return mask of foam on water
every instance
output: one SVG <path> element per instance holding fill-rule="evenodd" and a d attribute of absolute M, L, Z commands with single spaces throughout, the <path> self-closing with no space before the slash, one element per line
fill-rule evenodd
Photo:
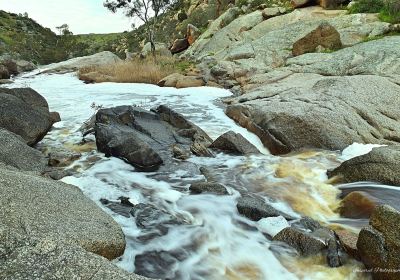
<path fill-rule="evenodd" d="M 166 277 L 177 279 L 253 279 L 303 279 L 309 268 L 300 269 L 301 263 L 283 263 L 270 249 L 271 243 L 262 232 L 274 235 L 287 224 L 282 220 L 272 219 L 253 222 L 239 215 L 235 205 L 242 189 L 265 196 L 267 201 L 276 208 L 293 216 L 307 215 L 325 221 L 339 217 L 334 212 L 338 189 L 326 183 L 326 170 L 337 165 L 337 154 L 330 152 L 305 153 L 282 158 L 270 155 L 256 136 L 238 125 L 224 114 L 223 106 L 218 99 L 229 96 L 230 92 L 222 89 L 206 88 L 177 89 L 138 84 L 118 84 L 108 83 L 85 85 L 72 74 L 58 75 L 26 75 L 16 80 L 12 87 L 31 86 L 46 98 L 52 111 L 59 111 L 62 119 L 40 144 L 43 148 L 62 146 L 82 151 L 82 158 L 69 166 L 79 171 L 79 175 L 63 178 L 64 182 L 77 186 L 120 224 L 126 236 L 127 247 L 123 256 L 115 263 L 128 271 L 135 271 L 137 257 L 154 252 L 172 253 L 176 261 L 165 270 Z M 205 178 L 199 174 L 191 178 L 187 170 L 178 170 L 166 175 L 165 180 L 156 179 L 156 173 L 140 173 L 123 161 L 115 158 L 105 158 L 103 154 L 97 153 L 92 146 L 77 146 L 82 137 L 78 129 L 94 112 L 91 106 L 93 102 L 104 107 L 123 105 L 135 105 L 148 109 L 164 104 L 179 112 L 204 130 L 214 139 L 229 130 L 239 132 L 259 149 L 264 155 L 246 157 L 219 154 L 214 158 L 191 157 L 189 161 L 206 168 L 228 188 L 230 195 L 220 196 L 208 194 L 190 195 L 188 189 L 191 181 Z M 183 222 L 168 227 L 167 233 L 146 241 L 142 240 L 146 230 L 137 227 L 133 218 L 127 218 L 112 211 L 100 203 L 100 198 L 118 202 L 120 196 L 127 197 L 134 204 L 142 203 L 154 205 Z M 325 270 L 309 272 L 318 273 L 320 279 L 329 279 L 334 269 Z M 93 163 L 88 160 L 94 157 L 99 159 Z M 347 157 L 356 153 L 346 151 Z"/>

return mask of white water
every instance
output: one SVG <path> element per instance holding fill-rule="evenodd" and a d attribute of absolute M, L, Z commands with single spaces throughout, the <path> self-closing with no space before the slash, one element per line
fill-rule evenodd
<path fill-rule="evenodd" d="M 265 155 L 249 157 L 237 157 L 220 154 L 215 158 L 190 158 L 191 162 L 207 167 L 216 173 L 224 184 L 236 186 L 229 189 L 230 196 L 219 196 L 207 194 L 188 195 L 189 182 L 194 180 L 185 169 L 168 175 L 168 179 L 161 181 L 154 179 L 154 173 L 138 173 L 131 166 L 116 158 L 107 158 L 93 150 L 84 152 L 82 158 L 73 164 L 80 174 L 64 178 L 63 181 L 77 186 L 117 221 L 122 227 L 127 239 L 127 248 L 124 255 L 115 263 L 128 271 L 135 271 L 135 257 L 152 251 L 179 252 L 179 260 L 167 268 L 166 277 L 177 279 L 293 279 L 303 278 L 297 270 L 282 264 L 269 248 L 271 243 L 262 233 L 276 234 L 277 230 L 286 226 L 283 221 L 265 220 L 257 223 L 240 216 L 236 209 L 236 201 L 240 194 L 236 189 L 246 189 L 264 195 L 271 204 L 283 211 L 299 217 L 302 213 L 323 221 L 338 218 L 333 210 L 338 190 L 327 183 L 326 170 L 338 164 L 338 153 L 320 152 L 283 158 L 270 155 L 256 136 L 236 124 L 224 114 L 223 107 L 217 99 L 231 95 L 228 91 L 212 88 L 177 89 L 137 84 L 115 84 L 109 83 L 85 85 L 72 74 L 54 75 L 27 76 L 17 79 L 13 87 L 31 86 L 46 98 L 52 111 L 59 111 L 62 119 L 41 143 L 40 147 L 54 147 L 76 145 L 81 141 L 81 135 L 77 130 L 94 112 L 91 106 L 93 102 L 104 107 L 123 105 L 136 105 L 148 109 L 164 104 L 181 113 L 203 129 L 214 139 L 228 130 L 239 132 L 257 147 Z M 133 203 L 150 203 L 184 220 L 185 224 L 170 226 L 167 234 L 147 242 L 139 240 L 144 232 L 136 226 L 133 218 L 126 218 L 111 211 L 99 202 L 102 197 L 115 202 L 120 196 L 129 197 Z M 321 267 L 304 267 L 307 272 L 307 279 L 327 279 L 335 276 L 334 270 Z M 345 275 L 337 269 L 341 279 L 356 279 L 356 273 L 350 271 Z M 88 158 L 98 155 L 101 159 L 93 165 L 88 165 Z"/>

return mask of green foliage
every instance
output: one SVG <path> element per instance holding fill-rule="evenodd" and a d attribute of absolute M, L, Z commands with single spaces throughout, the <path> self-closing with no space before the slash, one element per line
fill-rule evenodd
<path fill-rule="evenodd" d="M 358 0 L 349 8 L 349 12 L 352 13 L 379 13 L 382 9 L 384 5 L 384 0 Z"/>
<path fill-rule="evenodd" d="M 379 13 L 379 18 L 383 21 L 393 23 L 400 23 L 400 0 L 357 0 L 349 9 L 349 13 Z"/>

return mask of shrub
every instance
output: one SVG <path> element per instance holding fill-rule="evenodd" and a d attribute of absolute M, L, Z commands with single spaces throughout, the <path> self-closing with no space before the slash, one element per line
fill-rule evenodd
<path fill-rule="evenodd" d="M 400 0 L 357 0 L 349 9 L 349 13 L 379 13 L 380 20 L 392 23 L 400 23 Z"/>
<path fill-rule="evenodd" d="M 79 79 L 80 79 L 86 82 L 94 82 L 98 83 L 103 82 L 134 83 L 141 83 L 156 84 L 163 78 L 173 73 L 180 72 L 183 64 L 178 62 L 173 57 L 163 57 L 159 56 L 155 61 L 153 57 L 149 57 L 144 59 L 137 58 L 130 61 L 126 61 L 114 64 L 106 65 L 102 66 L 81 68 L 78 73 Z"/>
<path fill-rule="evenodd" d="M 388 22 L 395 23 L 400 23 L 400 1 L 398 0 L 385 0 L 385 3 L 383 8 L 380 12 L 380 16 L 381 20 Z"/>
<path fill-rule="evenodd" d="M 357 0 L 349 9 L 350 13 L 378 13 L 383 9 L 384 5 L 384 0 Z"/>

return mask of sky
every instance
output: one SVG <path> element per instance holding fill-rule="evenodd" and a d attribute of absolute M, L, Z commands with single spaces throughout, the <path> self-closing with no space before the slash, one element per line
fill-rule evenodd
<path fill-rule="evenodd" d="M 6 12 L 21 13 L 27 12 L 30 18 L 32 18 L 37 22 L 45 27 L 51 28 L 55 32 L 57 31 L 55 27 L 67 23 L 74 34 L 101 33 L 108 33 L 121 32 L 131 30 L 132 19 L 127 18 L 121 13 L 113 14 L 103 6 L 103 0 L 0 0 L 0 10 L 5 10 Z"/>

